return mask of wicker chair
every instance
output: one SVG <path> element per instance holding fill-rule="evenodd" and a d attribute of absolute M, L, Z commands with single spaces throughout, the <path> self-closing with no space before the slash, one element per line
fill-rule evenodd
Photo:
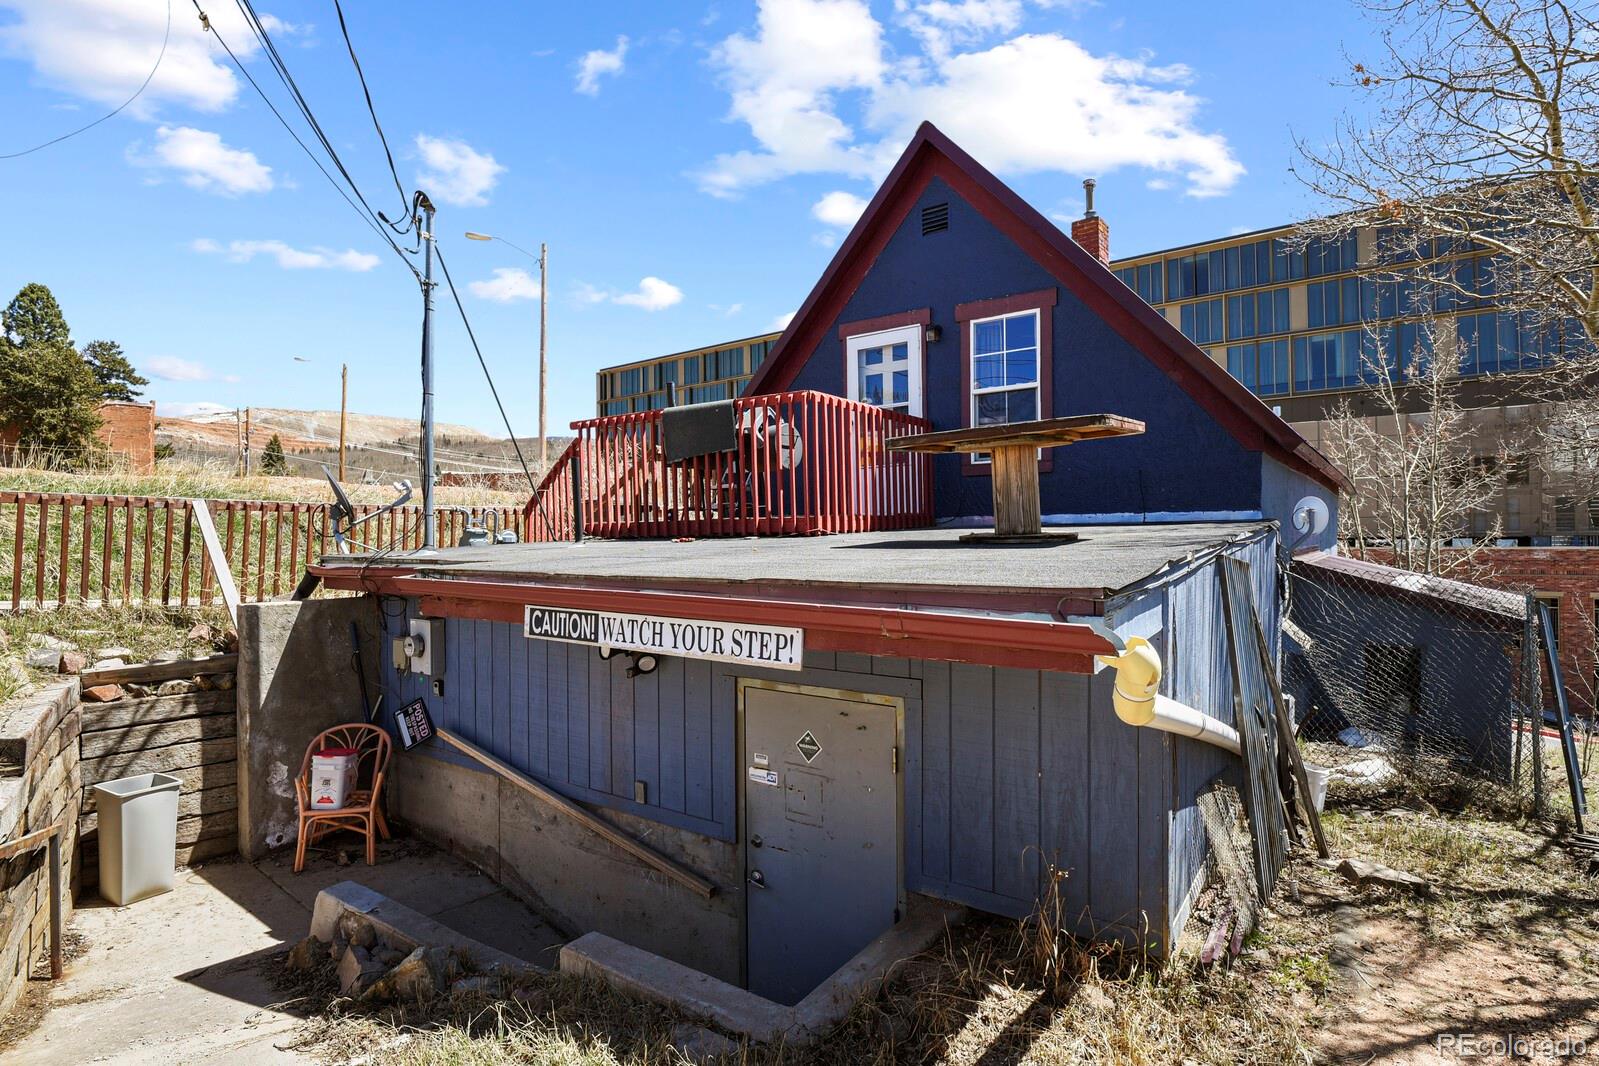
<path fill-rule="evenodd" d="M 377 838 L 389 839 L 391 835 L 381 808 L 381 789 L 392 746 L 388 733 L 380 727 L 366 724 L 349 724 L 325 730 L 315 738 L 307 749 L 299 775 L 295 780 L 298 809 L 298 837 L 293 870 L 297 873 L 304 869 L 307 848 L 328 834 L 345 829 L 364 834 L 366 840 L 366 864 L 375 866 Z M 357 789 L 347 796 L 344 807 L 336 809 L 317 809 L 311 805 L 310 774 L 313 754 L 329 748 L 348 748 L 357 751 Z"/>

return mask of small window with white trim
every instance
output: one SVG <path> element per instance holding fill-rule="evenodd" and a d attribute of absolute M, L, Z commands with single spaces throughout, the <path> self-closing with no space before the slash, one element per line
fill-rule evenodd
<path fill-rule="evenodd" d="M 974 427 L 1031 421 L 1040 418 L 1039 311 L 1029 310 L 1024 312 L 971 321 L 971 423 Z M 989 462 L 987 454 L 973 454 L 973 462 Z"/>

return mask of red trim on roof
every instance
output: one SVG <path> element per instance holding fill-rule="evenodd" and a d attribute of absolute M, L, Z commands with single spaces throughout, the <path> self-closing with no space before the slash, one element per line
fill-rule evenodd
<path fill-rule="evenodd" d="M 745 391 L 746 395 L 788 390 L 808 354 L 817 350 L 830 323 L 835 320 L 932 177 L 942 179 L 1185 390 L 1249 450 L 1261 450 L 1333 490 L 1349 487 L 1342 473 L 1284 421 L 1116 278 L 1108 266 L 1091 255 L 931 124 L 923 123 Z"/>
<path fill-rule="evenodd" d="M 839 340 L 847 340 L 851 337 L 869 334 L 914 325 L 927 325 L 931 323 L 931 308 L 923 308 L 880 316 L 864 320 L 840 323 L 837 331 Z"/>
<path fill-rule="evenodd" d="M 1116 653 L 1109 641 L 1088 626 L 1072 623 L 900 609 L 895 607 L 758 600 L 734 596 L 706 595 L 448 578 L 431 578 L 394 570 L 361 572 L 351 567 L 312 566 L 328 587 L 421 598 L 424 614 L 521 623 L 525 605 L 531 603 L 580 610 L 599 610 L 706 620 L 803 627 L 808 646 L 816 649 L 1091 674 L 1093 655 Z"/>

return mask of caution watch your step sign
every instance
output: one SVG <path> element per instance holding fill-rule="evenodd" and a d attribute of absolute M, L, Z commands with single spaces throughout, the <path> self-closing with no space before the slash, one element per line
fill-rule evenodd
<path fill-rule="evenodd" d="M 804 633 L 802 628 L 577 610 L 539 605 L 525 606 L 524 635 L 529 638 L 592 645 L 601 648 L 747 664 L 786 670 L 803 669 Z"/>

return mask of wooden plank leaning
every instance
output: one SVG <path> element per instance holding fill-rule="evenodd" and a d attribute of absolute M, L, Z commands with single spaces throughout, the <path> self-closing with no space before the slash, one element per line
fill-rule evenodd
<path fill-rule="evenodd" d="M 237 615 L 240 599 L 227 558 L 223 551 L 206 501 L 202 499 L 191 499 L 190 504 L 201 531 L 203 542 L 231 618 L 237 625 Z"/>

